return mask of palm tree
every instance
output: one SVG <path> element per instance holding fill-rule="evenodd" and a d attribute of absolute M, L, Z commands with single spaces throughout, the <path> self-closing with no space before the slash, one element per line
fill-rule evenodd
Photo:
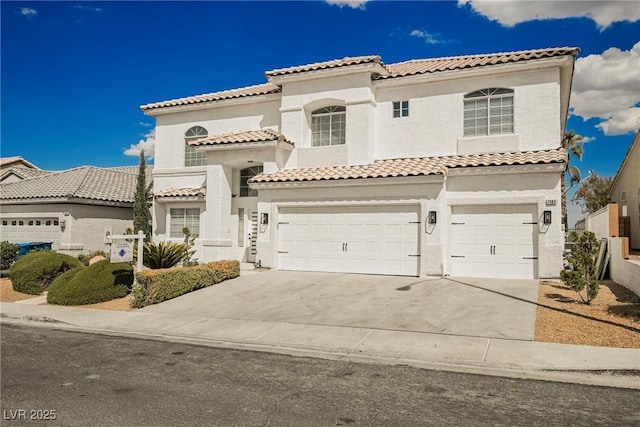
<path fill-rule="evenodd" d="M 561 143 L 562 147 L 579 160 L 581 160 L 584 152 L 583 142 L 583 136 L 577 134 L 573 129 L 565 133 Z M 564 174 L 561 181 L 562 205 L 562 213 L 563 223 L 565 224 L 565 228 L 568 228 L 567 207 L 567 198 L 565 192 L 566 184 Z"/>

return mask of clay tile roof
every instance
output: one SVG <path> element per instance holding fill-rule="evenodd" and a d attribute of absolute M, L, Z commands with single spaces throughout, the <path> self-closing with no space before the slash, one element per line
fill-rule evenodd
<path fill-rule="evenodd" d="M 137 175 L 108 169 L 87 166 L 57 172 L 52 172 L 42 176 L 26 179 L 16 182 L 0 185 L 0 200 L 63 198 L 74 198 L 103 201 L 133 203 Z"/>
<path fill-rule="evenodd" d="M 254 177 L 248 182 L 255 183 L 309 181 L 350 179 L 422 176 L 441 174 L 446 174 L 448 169 L 469 167 L 513 165 L 563 163 L 567 161 L 567 152 L 563 149 L 541 151 L 485 154 L 438 157 L 379 160 L 371 164 L 358 166 L 342 166 L 315 168 L 286 169 L 272 174 L 261 174 Z"/>
<path fill-rule="evenodd" d="M 35 169 L 23 167 L 11 167 L 4 170 L 0 176 L 3 176 L 12 173 L 18 176 L 23 179 L 26 179 L 46 175 L 52 173 L 51 171 L 47 171 L 39 169 Z"/>
<path fill-rule="evenodd" d="M 346 66 L 376 62 L 377 63 L 381 63 L 381 57 L 377 55 L 370 55 L 366 56 L 348 57 L 321 62 L 298 66 L 276 69 L 268 71 L 264 74 L 268 77 L 312 71 L 335 68 Z"/>
<path fill-rule="evenodd" d="M 282 134 L 272 129 L 254 130 L 253 131 L 249 130 L 218 135 L 216 135 L 192 141 L 189 142 L 189 145 L 199 146 L 212 145 L 218 145 L 244 143 L 259 143 L 277 141 L 286 142 L 292 145 L 294 144 L 290 141 Z"/>
<path fill-rule="evenodd" d="M 376 79 L 382 79 L 446 71 L 465 69 L 482 66 L 486 66 L 517 62 L 529 60 L 555 57 L 568 55 L 577 56 L 579 49 L 571 47 L 565 47 L 561 48 L 556 48 L 529 50 L 501 53 L 485 54 L 423 59 L 418 59 L 386 65 L 390 75 L 381 75 L 376 77 Z"/>
<path fill-rule="evenodd" d="M 206 94 L 192 96 L 147 104 L 140 107 L 143 111 L 166 107 L 178 106 L 230 99 L 269 94 L 281 92 L 281 88 L 270 83 L 266 83 L 237 89 L 228 90 Z"/>
<path fill-rule="evenodd" d="M 206 196 L 206 186 L 201 188 L 172 188 L 158 191 L 154 192 L 154 196 L 159 197 L 191 197 Z"/>

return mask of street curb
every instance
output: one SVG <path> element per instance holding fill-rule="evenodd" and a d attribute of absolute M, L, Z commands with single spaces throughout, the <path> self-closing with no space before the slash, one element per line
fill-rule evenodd
<path fill-rule="evenodd" d="M 395 366 L 406 366 L 422 369 L 479 375 L 543 381 L 640 390 L 640 374 L 627 374 L 628 369 L 619 370 L 626 374 L 615 374 L 617 370 L 590 370 L 536 369 L 504 364 L 491 364 L 479 365 L 468 363 L 454 363 L 432 362 L 417 359 L 392 357 L 376 354 L 362 354 L 352 351 L 333 351 L 241 342 L 230 340 L 210 339 L 138 332 L 83 327 L 41 316 L 8 316 L 4 313 L 0 313 L 0 325 L 4 323 L 89 333 L 100 335 L 168 342 L 210 347 L 279 354 L 297 357 L 314 358 L 368 364 Z"/>

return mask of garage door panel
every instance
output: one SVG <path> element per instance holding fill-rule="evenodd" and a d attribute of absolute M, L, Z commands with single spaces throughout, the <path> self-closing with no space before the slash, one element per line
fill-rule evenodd
<path fill-rule="evenodd" d="M 419 229 L 417 207 L 405 207 L 379 206 L 377 207 L 311 208 L 282 208 L 279 217 L 279 268 L 286 269 L 384 274 L 418 275 L 418 257 L 408 257 L 419 253 L 418 245 Z M 309 227 L 313 230 L 312 235 L 305 231 Z M 327 262 L 316 260 L 323 257 Z"/>
<path fill-rule="evenodd" d="M 451 221 L 451 266 L 452 274 L 469 276 L 534 278 L 537 270 L 536 256 L 537 242 L 537 230 L 533 224 L 536 207 L 524 205 L 509 205 L 507 206 L 479 206 L 453 207 Z M 455 256 L 465 256 L 459 259 Z"/>

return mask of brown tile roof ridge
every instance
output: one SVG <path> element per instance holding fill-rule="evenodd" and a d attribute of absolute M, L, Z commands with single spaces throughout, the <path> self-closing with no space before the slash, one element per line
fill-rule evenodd
<path fill-rule="evenodd" d="M 384 75 L 376 76 L 375 79 L 383 79 L 436 72 L 470 68 L 482 66 L 510 63 L 534 59 L 538 59 L 569 55 L 576 56 L 581 50 L 576 47 L 562 47 L 558 48 L 551 48 L 524 50 L 508 52 L 491 53 L 417 59 L 413 59 L 401 62 L 385 65 L 390 75 Z"/>
<path fill-rule="evenodd" d="M 211 136 L 193 141 L 189 141 L 189 145 L 197 146 L 212 145 L 218 145 L 240 143 L 248 143 L 276 141 L 285 142 L 294 145 L 291 141 L 287 139 L 284 135 L 279 132 L 269 128 L 258 130 L 245 130 L 216 135 Z"/>
<path fill-rule="evenodd" d="M 176 188 L 172 187 L 172 188 L 161 190 L 154 192 L 154 196 L 159 197 L 179 197 L 202 196 L 206 196 L 206 187 L 194 188 Z"/>
<path fill-rule="evenodd" d="M 513 165 L 559 163 L 567 162 L 567 154 L 565 149 L 557 149 L 521 152 L 495 153 L 433 157 L 402 158 L 378 160 L 371 164 L 348 166 L 338 166 L 315 168 L 284 169 L 272 174 L 260 174 L 248 181 L 252 183 L 273 182 L 309 181 L 367 178 L 407 177 L 409 176 L 446 175 L 450 169 L 469 167 Z"/>
<path fill-rule="evenodd" d="M 204 94 L 173 99 L 146 104 L 139 107 L 144 111 L 159 108 L 195 104 L 205 102 L 233 99 L 281 92 L 281 87 L 270 83 L 263 83 L 239 88 L 226 90 Z"/>
<path fill-rule="evenodd" d="M 365 56 L 346 57 L 342 58 L 296 66 L 275 69 L 265 72 L 265 76 L 268 77 L 312 71 L 335 68 L 346 66 L 362 64 L 376 62 L 382 64 L 381 57 L 378 55 L 363 55 Z"/>

